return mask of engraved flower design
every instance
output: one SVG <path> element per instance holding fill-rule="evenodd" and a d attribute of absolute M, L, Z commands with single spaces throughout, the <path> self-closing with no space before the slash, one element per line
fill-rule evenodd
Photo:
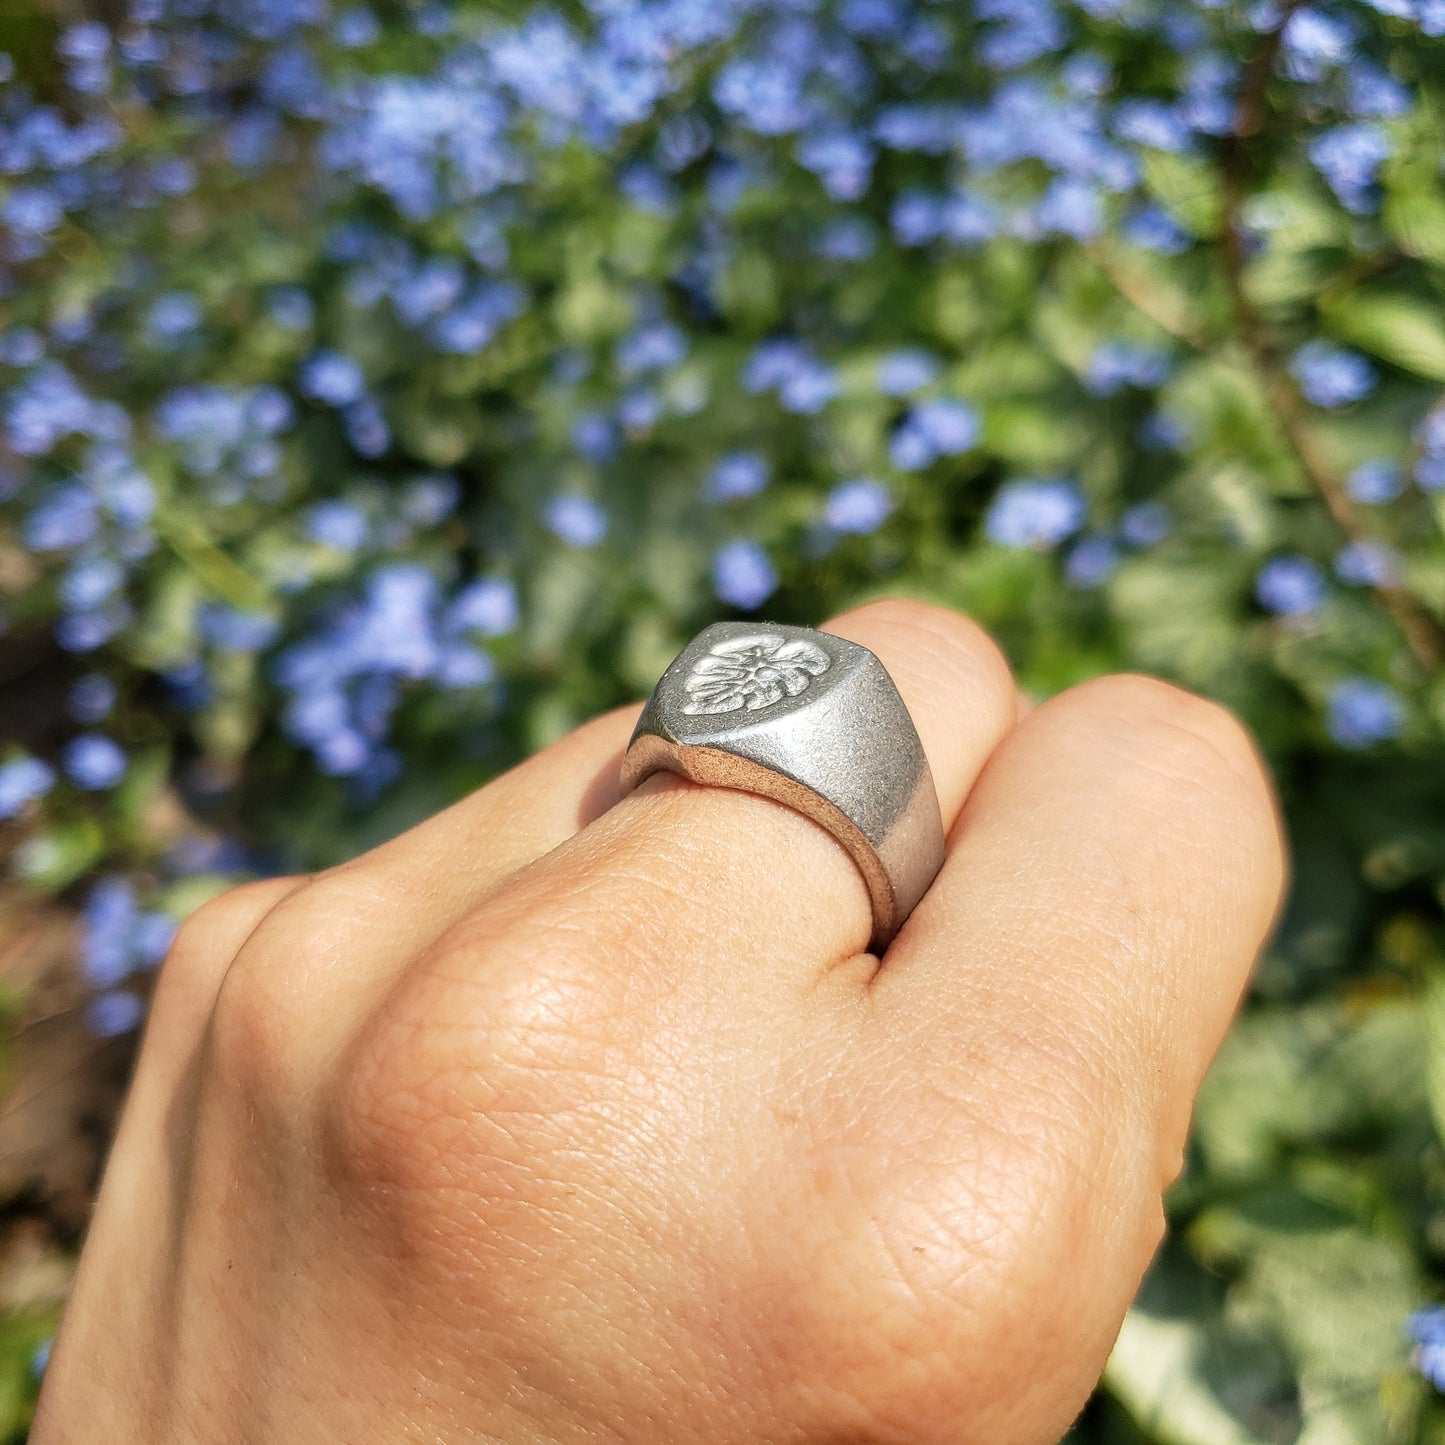
<path fill-rule="evenodd" d="M 719 641 L 695 664 L 684 685 L 690 699 L 682 709 L 687 714 L 720 714 L 743 708 L 754 712 L 776 704 L 785 696 L 798 696 L 809 686 L 810 680 L 828 670 L 830 659 L 825 649 L 806 639 L 788 640 L 778 634 L 765 633 Z"/>

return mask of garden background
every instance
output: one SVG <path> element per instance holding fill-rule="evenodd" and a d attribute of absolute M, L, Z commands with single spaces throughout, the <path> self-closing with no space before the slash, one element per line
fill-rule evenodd
<path fill-rule="evenodd" d="M 1080 1445 L 1356 1445 L 1445 1440 L 1445 1328 L 1409 1317 L 1439 1296 L 1445 1232 L 1445 0 L 1076 0 L 618 0 L 333 6 L 317 0 L 6 0 L 0 15 L 0 825 L 5 1108 L 0 1124 L 0 1438 L 21 1438 L 155 967 L 179 917 L 244 877 L 326 866 L 394 832 L 600 709 L 642 694 L 687 636 L 722 615 L 807 623 L 876 593 L 914 593 L 965 610 L 993 630 L 1036 695 L 1110 669 L 1146 669 L 1223 700 L 1253 725 L 1278 774 L 1297 861 L 1291 906 L 1201 1100 L 1168 1238 L 1076 1437 Z"/>

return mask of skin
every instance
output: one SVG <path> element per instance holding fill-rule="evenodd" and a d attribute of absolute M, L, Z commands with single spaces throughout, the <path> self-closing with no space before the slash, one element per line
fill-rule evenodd
<path fill-rule="evenodd" d="M 896 600 L 862 607 L 826 625 L 880 655 L 918 723 L 951 839 L 944 870 L 881 961 L 866 952 L 870 915 L 862 880 L 839 844 L 800 814 L 761 798 L 659 776 L 619 802 L 616 772 L 637 708 L 599 717 L 462 802 L 342 868 L 237 888 L 192 916 L 164 966 L 132 1087 L 40 1402 L 33 1443 L 124 1442 L 775 1442 L 1021 1445 L 1058 1441 L 1088 1396 L 1162 1230 L 1161 1193 L 1178 1170 L 1192 1100 L 1279 904 L 1285 860 L 1271 787 L 1244 729 L 1217 705 L 1142 676 L 1104 677 L 1027 709 L 995 644 L 966 618 Z"/>

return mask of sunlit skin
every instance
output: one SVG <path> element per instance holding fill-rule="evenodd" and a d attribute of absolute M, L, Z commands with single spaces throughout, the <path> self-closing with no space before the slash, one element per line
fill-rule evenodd
<path fill-rule="evenodd" d="M 946 867 L 881 961 L 867 953 L 869 898 L 847 853 L 816 825 L 772 801 L 659 776 L 619 802 L 615 775 L 637 708 L 603 715 L 445 812 L 340 869 L 241 887 L 194 914 L 163 967 L 134 1082 L 40 1403 L 34 1445 L 107 1442 L 909 1442 L 1028 1445 L 1057 1441 L 1086 1399 L 1162 1230 L 1161 1192 L 1177 1171 L 1193 1097 L 1276 911 L 1285 872 L 1275 804 L 1252 742 L 1226 711 L 1167 684 L 1128 675 L 1090 681 L 1029 710 L 996 646 L 969 620 L 920 604 L 887 601 L 844 614 L 827 628 L 874 650 L 892 673 L 925 741 L 951 840 Z"/>

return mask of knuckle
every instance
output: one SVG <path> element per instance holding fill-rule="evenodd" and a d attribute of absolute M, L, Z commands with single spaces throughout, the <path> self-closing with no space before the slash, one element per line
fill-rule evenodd
<path fill-rule="evenodd" d="M 327 1084 L 323 1106 L 323 1139 L 333 1166 L 345 1174 L 387 1183 L 398 1198 L 428 1198 L 463 1170 L 476 1193 L 514 1192 L 501 1177 L 544 1170 L 550 1149 L 577 1147 L 579 1113 L 595 1098 L 608 1044 L 606 1028 L 600 1027 L 591 947 L 572 933 L 560 936 L 535 922 L 524 931 L 479 915 L 456 926 L 426 953 L 400 987 L 388 996 L 351 1042 Z"/>
<path fill-rule="evenodd" d="M 930 1401 L 922 1438 L 951 1439 L 958 1418 L 971 1418 L 990 1439 L 989 1425 L 1024 1418 L 1046 1421 L 1061 1434 L 1091 1389 L 1133 1288 L 1162 1233 L 1162 1208 L 1152 1171 L 1100 1130 L 1059 1126 L 1056 1108 L 1042 1101 L 1022 1107 L 1004 1128 L 960 1130 L 957 1152 L 933 1170 L 894 1167 L 883 1182 L 863 1194 L 802 1293 L 810 1300 L 806 1339 L 825 1376 L 815 1396 L 846 1413 L 823 1422 L 828 1431 L 867 1425 L 882 1434 L 920 1424 L 919 1400 Z"/>
<path fill-rule="evenodd" d="M 231 888 L 204 902 L 187 916 L 179 927 L 158 973 L 154 1007 L 170 1009 L 173 1000 L 211 999 L 220 980 L 254 928 L 302 882 L 290 876 L 251 881 Z"/>
<path fill-rule="evenodd" d="M 294 1003 L 279 986 L 273 970 L 245 965 L 243 952 L 221 980 L 207 1030 L 205 1052 L 205 1086 L 211 1094 L 232 1100 L 245 1116 L 271 1118 L 293 1106 L 297 1095 L 298 1058 L 303 1034 Z"/>
<path fill-rule="evenodd" d="M 1252 736 L 1240 720 L 1225 706 L 1157 678 L 1123 673 L 1082 684 L 1079 690 L 1094 707 L 1100 723 L 1126 736 L 1133 756 L 1148 761 L 1175 786 L 1189 786 L 1224 796 L 1260 820 L 1274 820 L 1273 788 Z"/>
<path fill-rule="evenodd" d="M 295 1110 L 313 1087 L 320 1065 L 310 1021 L 319 964 L 336 957 L 346 944 L 352 927 L 384 906 L 378 890 L 362 871 L 348 865 L 307 879 L 292 887 L 248 932 L 219 983 L 209 1023 L 207 1049 L 209 1084 L 248 1109 Z"/>

